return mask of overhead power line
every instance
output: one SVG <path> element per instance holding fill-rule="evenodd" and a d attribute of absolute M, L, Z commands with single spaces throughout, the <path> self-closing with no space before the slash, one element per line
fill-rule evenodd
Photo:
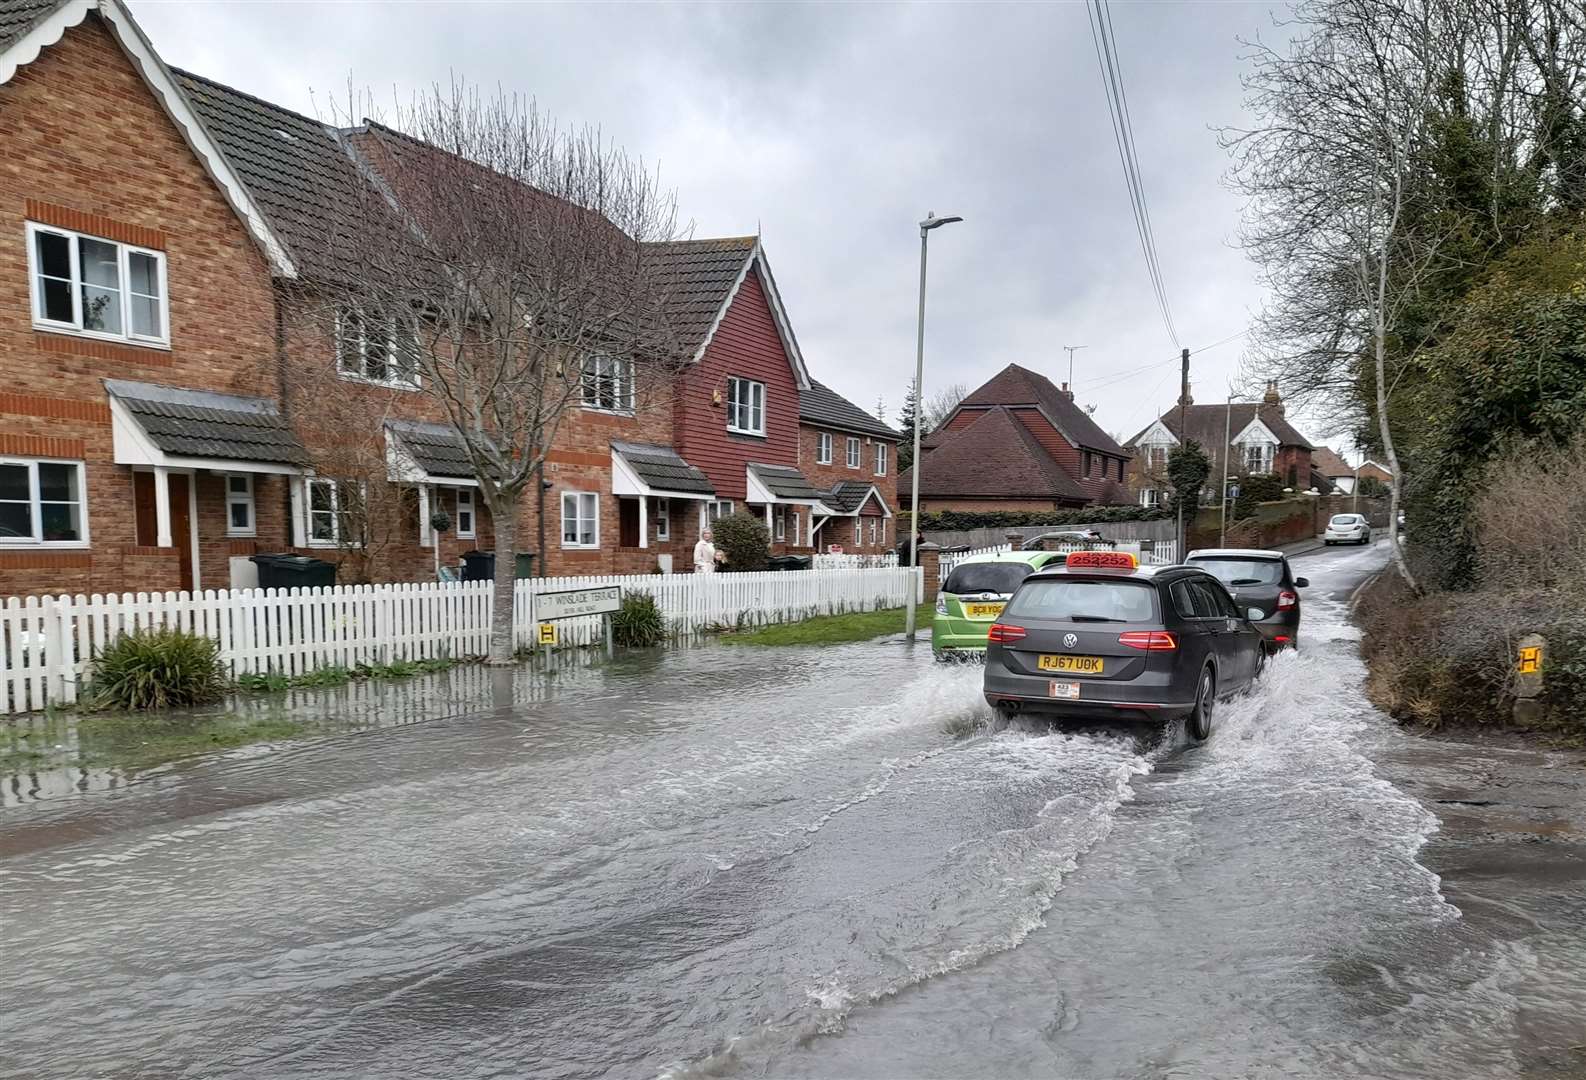
<path fill-rule="evenodd" d="M 1119 54 L 1113 31 L 1108 0 L 1089 0 L 1087 12 L 1117 149 L 1124 175 L 1128 195 L 1149 277 L 1163 324 L 1175 348 L 1180 346 L 1165 287 L 1140 169 Z"/>

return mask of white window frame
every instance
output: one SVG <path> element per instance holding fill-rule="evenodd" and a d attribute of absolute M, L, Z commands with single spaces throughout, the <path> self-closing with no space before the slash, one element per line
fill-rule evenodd
<path fill-rule="evenodd" d="M 829 465 L 833 463 L 833 435 L 828 432 L 819 432 L 816 459 L 817 464 Z"/>
<path fill-rule="evenodd" d="M 370 320 L 366 313 L 358 310 L 359 326 L 356 342 L 359 370 L 353 371 L 343 364 L 352 343 L 345 325 L 350 309 L 342 308 L 335 312 L 335 367 L 339 376 L 345 379 L 393 389 L 417 391 L 420 387 L 418 332 L 416 322 L 411 316 L 390 315 L 384 318 L 387 345 L 384 363 L 388 374 L 383 379 L 369 374 L 369 343 L 362 327 Z M 407 376 L 389 374 L 398 370 L 398 328 L 406 328 L 412 339 L 411 373 Z"/>
<path fill-rule="evenodd" d="M 762 382 L 735 376 L 727 378 L 727 431 L 737 433 L 764 437 L 766 433 L 766 385 Z"/>
<path fill-rule="evenodd" d="M 870 520 L 870 543 L 872 547 L 878 545 L 878 527 L 879 519 L 872 517 Z"/>
<path fill-rule="evenodd" d="M 1238 445 L 1241 452 L 1241 464 L 1245 472 L 1251 474 L 1272 473 L 1274 464 L 1276 445 L 1271 443 L 1259 441 L 1253 441 Z M 1252 467 L 1252 459 L 1259 456 L 1258 467 Z"/>
<path fill-rule="evenodd" d="M 635 385 L 634 364 L 632 358 L 601 353 L 586 355 L 581 368 L 580 402 L 584 409 L 627 415 L 631 415 L 635 410 Z M 602 381 L 608 379 L 610 404 L 602 403 Z"/>
<path fill-rule="evenodd" d="M 565 549 L 594 550 L 600 548 L 600 516 L 599 493 L 575 490 L 564 490 L 561 494 L 561 547 Z M 568 512 L 569 500 L 573 500 L 573 524 L 574 540 L 568 540 Z M 590 533 L 592 540 L 587 542 L 581 538 L 585 535 L 583 526 L 587 523 L 591 525 Z"/>
<path fill-rule="evenodd" d="M 876 461 L 875 476 L 884 476 L 887 474 L 889 450 L 888 444 L 879 440 L 875 445 L 876 455 Z"/>
<path fill-rule="evenodd" d="M 724 517 L 730 517 L 734 511 L 734 504 L 732 500 L 716 500 L 706 503 L 707 522 L 718 520 Z"/>
<path fill-rule="evenodd" d="M 802 535 L 800 531 L 800 513 L 796 507 L 789 508 L 789 535 L 791 538 L 790 542 L 795 546 L 800 546 L 801 539 Z"/>
<path fill-rule="evenodd" d="M 1154 488 L 1143 488 L 1140 493 L 1140 504 L 1145 507 L 1153 507 L 1159 505 L 1160 499 L 1160 492 Z"/>
<path fill-rule="evenodd" d="M 848 436 L 846 446 L 846 465 L 848 469 L 859 470 L 862 466 L 862 450 L 860 438 Z"/>
<path fill-rule="evenodd" d="M 364 501 L 367 506 L 367 488 L 363 483 L 326 477 L 310 477 L 305 480 L 305 503 L 307 546 L 314 548 L 336 548 L 344 546 L 365 546 L 361 540 L 355 544 L 345 541 L 342 534 L 347 512 L 341 506 L 341 492 L 343 487 L 357 483 L 364 494 Z M 314 537 L 314 518 L 316 513 L 326 513 L 314 509 L 313 495 L 316 486 L 327 487 L 330 494 L 331 538 Z"/>
<path fill-rule="evenodd" d="M 786 506 L 777 505 L 773 510 L 774 542 L 785 542 L 787 534 Z"/>
<path fill-rule="evenodd" d="M 1165 472 L 1171 447 L 1167 444 L 1148 444 L 1142 447 L 1146 452 L 1145 471 L 1155 474 Z"/>
<path fill-rule="evenodd" d="M 26 537 L 0 537 L 0 547 L 38 547 L 64 549 L 82 549 L 90 546 L 88 503 L 85 463 L 81 460 L 0 456 L 0 466 L 25 466 L 28 470 L 29 512 L 33 535 Z M 76 467 L 81 540 L 47 540 L 43 538 L 43 517 L 42 508 L 46 501 L 41 498 L 39 465 L 63 465 Z M 48 500 L 53 504 L 59 500 Z"/>
<path fill-rule="evenodd" d="M 453 488 L 454 494 L 454 519 L 455 537 L 459 539 L 474 539 L 477 535 L 477 507 L 473 489 L 464 487 Z M 468 515 L 469 525 L 467 529 L 463 528 L 463 515 L 466 511 Z"/>
<path fill-rule="evenodd" d="M 257 523 L 254 478 L 251 473 L 227 473 L 224 477 L 226 500 L 226 535 L 234 537 L 251 537 L 257 535 Z M 233 506 L 245 506 L 247 523 L 240 527 L 233 522 Z M 234 480 L 243 480 L 246 489 L 239 492 L 231 488 Z"/>
<path fill-rule="evenodd" d="M 28 221 L 25 225 L 32 324 L 35 328 L 99 339 L 168 349 L 170 341 L 169 296 L 165 253 L 86 233 Z M 83 282 L 79 244 L 85 239 L 114 246 L 118 250 L 117 267 L 122 333 L 86 329 L 83 323 Z M 38 283 L 43 269 L 38 262 L 37 239 L 38 234 L 58 235 L 69 240 L 70 284 L 73 316 L 70 321 L 48 319 L 44 313 L 44 294 Z M 153 258 L 156 265 L 160 291 L 159 306 L 162 333 L 157 335 L 135 334 L 132 329 L 130 257 L 133 253 Z"/>
<path fill-rule="evenodd" d="M 654 505 L 655 525 L 655 540 L 660 541 L 667 541 L 671 540 L 670 531 L 671 503 L 670 498 L 657 498 Z"/>

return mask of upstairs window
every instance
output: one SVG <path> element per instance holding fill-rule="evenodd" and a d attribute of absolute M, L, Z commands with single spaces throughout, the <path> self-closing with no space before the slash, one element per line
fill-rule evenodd
<path fill-rule="evenodd" d="M 79 462 L 0 458 L 0 545 L 42 545 L 83 546 L 88 542 L 83 464 Z"/>
<path fill-rule="evenodd" d="M 833 438 L 830 432 L 822 432 L 818 435 L 817 458 L 817 464 L 831 464 L 833 460 Z"/>
<path fill-rule="evenodd" d="M 846 465 L 850 469 L 859 469 L 861 465 L 861 441 L 853 436 L 846 439 L 847 457 Z"/>
<path fill-rule="evenodd" d="M 732 377 L 727 380 L 727 429 L 732 432 L 762 436 L 766 434 L 765 415 L 765 384 L 750 380 Z"/>
<path fill-rule="evenodd" d="M 634 368 L 631 358 L 602 355 L 593 355 L 585 358 L 582 370 L 582 403 L 584 407 L 617 412 L 633 412 L 635 407 Z"/>
<path fill-rule="evenodd" d="M 43 328 L 144 344 L 165 345 L 169 343 L 165 256 L 159 252 L 29 222 L 26 226 L 34 325 Z"/>
<path fill-rule="evenodd" d="M 1169 447 L 1164 445 L 1151 445 L 1144 448 L 1145 454 L 1145 462 L 1147 470 L 1154 473 L 1164 473 L 1167 467 L 1169 451 Z"/>
<path fill-rule="evenodd" d="M 1253 474 L 1266 473 L 1272 472 L 1274 446 L 1269 443 L 1249 443 L 1242 447 L 1242 455 L 1245 472 Z"/>
<path fill-rule="evenodd" d="M 354 307 L 338 311 L 336 325 L 338 371 L 345 376 L 396 388 L 415 389 L 418 385 L 419 348 L 416 322 L 411 317 L 375 315 Z"/>
<path fill-rule="evenodd" d="M 875 447 L 876 452 L 875 465 L 875 475 L 880 476 L 886 475 L 888 462 L 888 445 L 883 442 L 878 442 Z"/>

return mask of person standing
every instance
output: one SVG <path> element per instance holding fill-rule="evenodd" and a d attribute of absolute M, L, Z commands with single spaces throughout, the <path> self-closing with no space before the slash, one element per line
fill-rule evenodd
<path fill-rule="evenodd" d="M 713 573 L 716 569 L 716 564 L 721 557 L 712 542 L 713 536 L 712 530 L 708 527 L 703 529 L 699 540 L 695 545 L 693 557 L 695 573 Z"/>

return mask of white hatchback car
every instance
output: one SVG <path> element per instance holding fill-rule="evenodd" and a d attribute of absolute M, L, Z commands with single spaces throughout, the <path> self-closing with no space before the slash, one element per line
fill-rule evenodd
<path fill-rule="evenodd" d="M 1330 519 L 1323 536 L 1324 542 L 1328 546 L 1339 543 L 1355 543 L 1364 545 L 1371 543 L 1371 529 L 1367 520 L 1362 514 L 1335 514 Z"/>

